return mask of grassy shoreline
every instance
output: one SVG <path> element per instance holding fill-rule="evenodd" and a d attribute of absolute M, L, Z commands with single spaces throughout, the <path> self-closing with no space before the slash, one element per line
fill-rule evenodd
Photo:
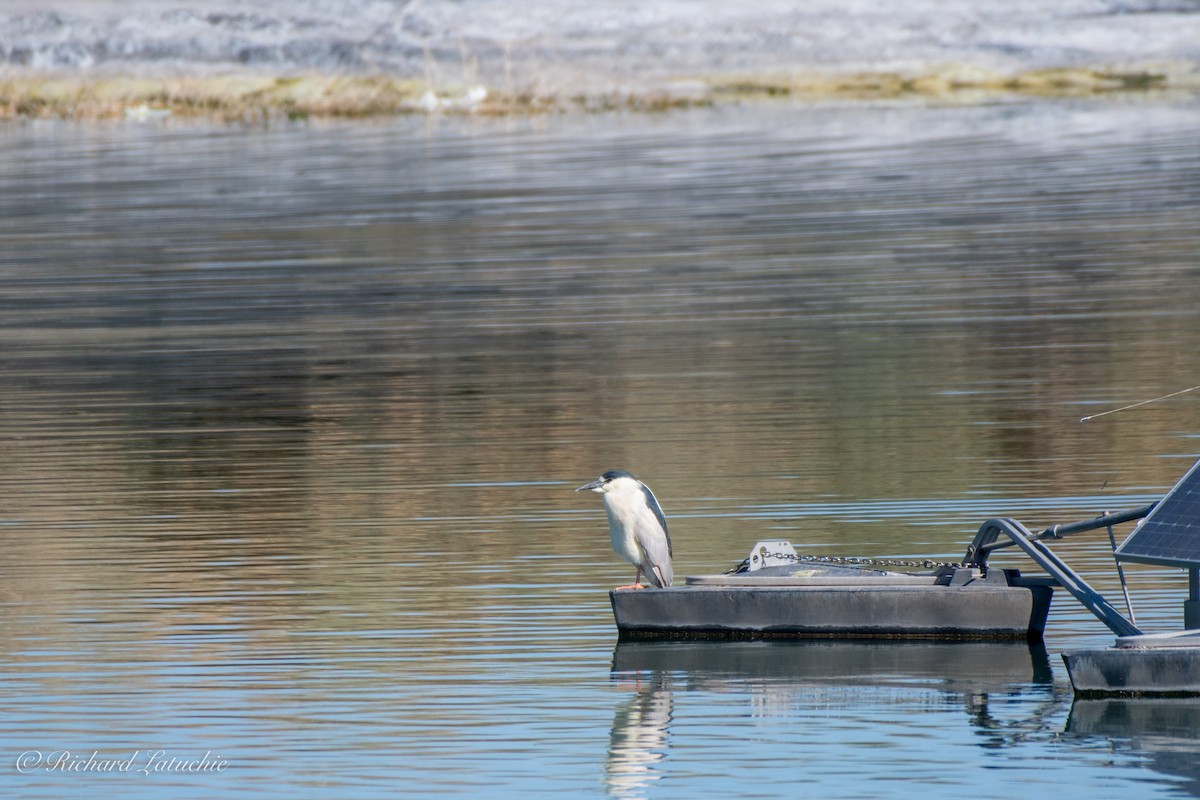
<path fill-rule="evenodd" d="M 0 119 L 39 119 L 101 120 L 123 118 L 176 117 L 249 122 L 289 119 L 361 118 L 434 113 L 502 115 L 572 111 L 660 111 L 678 108 L 743 102 L 788 100 L 803 103 L 843 100 L 913 100 L 942 103 L 971 104 L 1017 97 L 1089 97 L 1119 95 L 1192 96 L 1200 92 L 1200 64 L 1175 64 L 1124 67 L 1064 68 L 1008 74 L 954 64 L 920 73 L 889 72 L 740 74 L 704 75 L 660 83 L 643 89 L 581 92 L 448 85 L 431 89 L 424 81 L 385 75 L 303 75 L 283 77 L 251 73 L 198 76 L 157 77 L 129 74 L 55 73 L 16 72 L 0 76 Z"/>

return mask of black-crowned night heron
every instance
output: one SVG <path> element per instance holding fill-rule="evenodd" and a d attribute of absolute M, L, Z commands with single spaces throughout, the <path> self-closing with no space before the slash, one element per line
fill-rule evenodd
<path fill-rule="evenodd" d="M 579 487 L 576 491 L 590 490 L 602 494 L 608 519 L 612 545 L 617 554 L 637 567 L 634 584 L 617 589 L 641 588 L 640 579 L 643 574 L 657 587 L 670 587 L 672 580 L 672 550 L 663 513 L 652 491 L 627 471 L 615 470 L 605 473 L 598 479 Z"/>

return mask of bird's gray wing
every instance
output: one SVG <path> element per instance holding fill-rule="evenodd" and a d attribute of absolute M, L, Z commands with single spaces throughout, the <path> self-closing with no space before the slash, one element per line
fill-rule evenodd
<path fill-rule="evenodd" d="M 645 497 L 648 506 L 653 512 L 659 525 L 661 526 L 663 535 L 667 543 L 667 552 L 668 556 L 673 555 L 668 532 L 667 522 L 660 506 L 652 491 L 646 486 L 643 483 L 641 487 Z"/>
<path fill-rule="evenodd" d="M 652 492 L 647 488 L 643 487 L 650 513 L 644 512 L 638 516 L 635 526 L 635 539 L 645 559 L 643 570 L 648 576 L 655 578 L 655 583 L 661 587 L 670 586 L 673 578 L 672 557 L 672 548 L 664 516 Z"/>

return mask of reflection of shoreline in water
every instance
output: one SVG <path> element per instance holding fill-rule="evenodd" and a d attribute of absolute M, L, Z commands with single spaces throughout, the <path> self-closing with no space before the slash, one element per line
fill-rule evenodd
<path fill-rule="evenodd" d="M 1200 698 L 1136 698 L 1075 699 L 1066 726 L 1066 735 L 1084 738 L 1103 738 L 1114 751 L 1130 753 L 1147 759 L 1147 767 L 1157 773 L 1184 779 L 1175 786 L 1189 796 L 1200 797 L 1200 725 Z"/>
<path fill-rule="evenodd" d="M 1044 719 L 1059 710 L 1063 702 L 1053 692 L 1053 676 L 1047 652 L 1041 643 L 965 643 L 805 641 L 719 642 L 687 641 L 621 641 L 613 652 L 611 680 L 635 688 L 635 695 L 621 704 L 614 715 L 604 779 L 610 796 L 624 798 L 641 797 L 646 788 L 663 777 L 663 763 L 668 759 L 675 690 L 721 692 L 740 690 L 749 693 L 750 714 L 756 718 L 785 714 L 804 696 L 831 691 L 849 693 L 869 687 L 933 689 L 961 702 L 972 727 L 981 734 L 980 747 L 993 748 L 1012 744 L 1026 737 L 1029 725 L 1013 726 L 994 717 L 989 710 L 989 694 L 1010 694 L 1014 686 L 1042 687 L 1046 692 L 1046 702 L 1037 705 L 1033 718 Z"/>

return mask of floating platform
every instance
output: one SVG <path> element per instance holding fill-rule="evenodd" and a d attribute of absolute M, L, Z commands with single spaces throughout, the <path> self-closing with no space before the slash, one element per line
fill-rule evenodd
<path fill-rule="evenodd" d="M 921 574 L 833 566 L 793 565 L 764 567 L 752 572 L 686 578 L 685 585 L 679 587 L 612 590 L 610 596 L 619 634 L 623 639 L 810 638 L 872 638 L 1041 640 L 1053 594 L 1053 581 L 1022 578 L 1017 570 L 990 570 L 985 578 L 977 568 L 943 568 L 931 573 Z"/>
<path fill-rule="evenodd" d="M 768 638 L 1002 640 L 1041 641 L 1055 587 L 1064 589 L 1119 637 L 1112 648 L 1062 654 L 1076 695 L 1083 697 L 1134 695 L 1200 695 L 1200 464 L 1198 460 L 1162 500 L 1137 508 L 1064 525 L 1055 525 L 1035 534 L 1013 518 L 993 518 L 982 523 L 960 564 L 923 564 L 930 571 L 919 573 L 867 568 L 900 563 L 868 559 L 834 559 L 798 555 L 788 542 L 758 542 L 746 560 L 729 574 L 687 578 L 684 586 L 655 589 L 618 589 L 609 593 L 621 639 L 763 639 Z M 1184 631 L 1146 635 L 1134 622 L 1121 564 L 1126 561 L 1184 568 L 1188 573 L 1188 598 L 1184 605 Z M 1130 615 L 1128 619 L 1047 546 L 1046 542 L 1106 528 Z M 1046 575 L 1028 578 L 1015 569 L 988 569 L 989 554 L 1006 547 L 1019 547 Z M 1136 528 L 1118 547 L 1113 526 L 1137 520 Z"/>
<path fill-rule="evenodd" d="M 1075 651 L 1062 654 L 1073 687 L 1077 695 L 1085 697 L 1135 695 L 1200 695 L 1200 630 L 1186 630 L 1177 632 L 1118 637 L 1113 648 Z"/>

